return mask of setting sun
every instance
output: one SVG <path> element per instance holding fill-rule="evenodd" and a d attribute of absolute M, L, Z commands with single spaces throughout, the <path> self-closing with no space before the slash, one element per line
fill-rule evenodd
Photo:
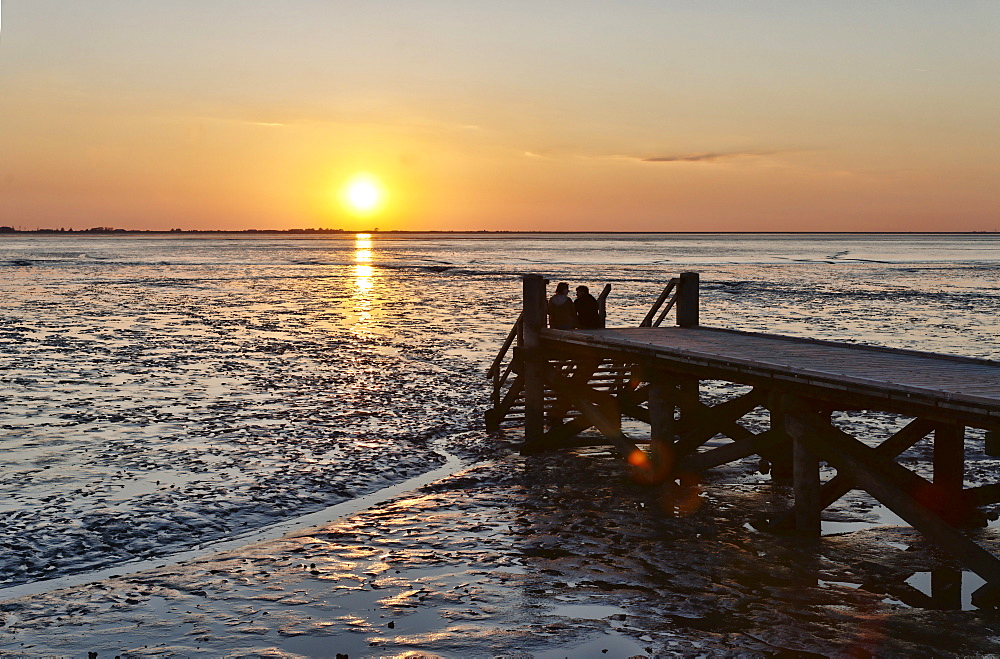
<path fill-rule="evenodd" d="M 367 217 L 375 214 L 384 206 L 386 197 L 385 190 L 378 178 L 372 175 L 362 173 L 354 176 L 345 183 L 340 192 L 341 203 L 348 212 L 359 217 Z"/>

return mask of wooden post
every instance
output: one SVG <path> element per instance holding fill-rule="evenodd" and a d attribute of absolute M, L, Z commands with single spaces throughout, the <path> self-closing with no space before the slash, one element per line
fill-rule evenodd
<path fill-rule="evenodd" d="M 544 379 L 543 366 L 540 355 L 540 340 L 539 333 L 546 325 L 546 280 L 537 274 L 523 275 L 523 311 L 522 320 L 524 367 L 525 382 L 524 387 L 525 411 L 525 444 L 540 440 L 544 437 Z"/>
<path fill-rule="evenodd" d="M 964 425 L 942 424 L 937 425 L 934 433 L 933 456 L 933 482 L 945 492 L 948 497 L 960 498 L 964 480 Z"/>
<path fill-rule="evenodd" d="M 819 460 L 808 448 L 802 432 L 809 432 L 794 421 L 788 410 L 790 406 L 786 403 L 787 397 L 782 398 L 781 409 L 786 433 L 792 438 L 793 460 L 792 470 L 793 474 L 794 509 L 795 527 L 798 532 L 816 537 L 821 534 L 821 518 Z"/>
<path fill-rule="evenodd" d="M 1000 428 L 991 428 L 986 430 L 985 439 L 985 454 L 991 457 L 1000 457 Z"/>
<path fill-rule="evenodd" d="M 650 432 L 651 448 L 656 466 L 670 469 L 674 460 L 673 448 L 676 432 L 676 426 L 674 417 L 677 394 L 676 388 L 664 372 L 654 371 L 650 375 L 648 405 L 650 420 Z"/>
<path fill-rule="evenodd" d="M 797 530 L 805 534 L 816 536 L 821 535 L 821 520 L 819 462 L 800 439 L 793 439 L 793 484 L 795 504 L 795 526 Z"/>
<path fill-rule="evenodd" d="M 786 482 L 793 477 L 793 444 L 785 429 L 785 415 L 781 406 L 780 395 L 772 392 L 768 397 L 768 408 L 770 416 L 770 429 L 780 433 L 782 438 L 774 449 L 767 454 L 770 464 L 770 474 L 772 479 Z"/>
<path fill-rule="evenodd" d="M 680 409 L 678 434 L 685 434 L 696 426 L 699 420 L 700 398 L 700 380 L 696 377 L 682 376 L 677 379 L 678 385 L 678 398 L 677 402 Z"/>
<path fill-rule="evenodd" d="M 695 272 L 685 272 L 680 274 L 678 287 L 677 310 L 677 324 L 681 327 L 697 327 L 699 323 L 699 274 Z"/>

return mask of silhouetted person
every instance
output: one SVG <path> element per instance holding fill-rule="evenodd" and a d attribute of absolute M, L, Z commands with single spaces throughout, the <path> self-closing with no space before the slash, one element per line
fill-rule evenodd
<path fill-rule="evenodd" d="M 601 327 L 598 301 L 590 294 L 587 286 L 581 285 L 576 288 L 577 297 L 574 302 L 574 306 L 577 317 L 579 327 L 585 329 L 595 329 Z"/>
<path fill-rule="evenodd" d="M 557 285 L 554 295 L 548 300 L 547 307 L 550 328 L 567 330 L 568 329 L 575 329 L 578 325 L 576 313 L 573 302 L 568 295 L 569 287 L 568 283 L 562 282 Z"/>

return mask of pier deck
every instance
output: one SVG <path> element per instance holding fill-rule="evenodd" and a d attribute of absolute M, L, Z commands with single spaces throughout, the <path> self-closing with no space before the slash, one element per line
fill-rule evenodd
<path fill-rule="evenodd" d="M 961 419 L 974 426 L 1000 426 L 1000 363 L 948 355 L 703 327 L 686 328 L 673 326 L 650 328 L 613 328 L 598 330 L 542 330 L 539 337 L 545 350 L 577 354 L 588 349 L 608 357 L 639 362 L 680 373 L 698 374 L 701 379 L 711 378 L 764 386 L 770 389 L 803 394 L 842 405 L 848 401 L 874 403 L 885 411 L 918 412 L 923 416 L 953 423 Z"/>
<path fill-rule="evenodd" d="M 493 408 L 487 414 L 487 427 L 499 428 L 507 416 L 522 414 L 525 435 L 524 454 L 594 443 L 592 436 L 581 443 L 579 433 L 596 427 L 605 443 L 615 446 L 638 481 L 669 488 L 681 486 L 699 472 L 754 455 L 760 456 L 774 478 L 792 483 L 795 500 L 787 511 L 760 524 L 771 531 L 820 536 L 822 511 L 854 488 L 864 490 L 988 583 L 973 595 L 977 606 L 1000 605 L 1000 559 L 982 545 L 1000 546 L 995 530 L 987 530 L 982 505 L 1000 502 L 1000 482 L 965 487 L 966 427 L 984 429 L 986 454 L 1000 454 L 1000 362 L 880 347 L 701 327 L 698 321 L 698 274 L 684 273 L 666 288 L 640 327 L 560 331 L 545 328 L 545 280 L 536 275 L 524 276 L 524 310 L 489 372 L 494 381 Z M 855 437 L 837 424 L 833 412 L 863 410 L 897 415 L 899 430 L 889 437 Z M 931 444 L 930 479 L 896 460 L 897 456 L 924 439 Z M 649 424 L 649 437 L 628 437 L 622 430 L 623 416 Z M 729 399 L 702 396 L 702 381 L 728 382 Z M 672 307 L 677 306 L 677 327 L 657 327 Z M 822 480 L 821 462 L 837 470 L 835 476 Z M 673 289 L 675 298 L 653 320 Z M 517 340 L 507 368 L 502 361 Z M 648 442 L 646 451 L 636 445 Z"/>

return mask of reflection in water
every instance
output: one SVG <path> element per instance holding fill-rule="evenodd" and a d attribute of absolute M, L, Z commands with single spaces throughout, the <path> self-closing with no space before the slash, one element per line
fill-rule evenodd
<path fill-rule="evenodd" d="M 365 264 L 359 264 L 355 266 L 355 287 L 360 290 L 366 291 L 373 288 L 373 266 Z"/>
<path fill-rule="evenodd" d="M 372 321 L 374 278 L 374 268 L 371 264 L 373 257 L 371 234 L 357 234 L 355 242 L 354 290 L 352 297 L 354 304 L 354 310 L 358 315 L 356 331 L 367 331 L 367 325 Z"/>
<path fill-rule="evenodd" d="M 978 608 L 973 601 L 973 594 L 986 583 L 984 579 L 971 571 L 952 568 L 940 568 L 929 571 L 915 572 L 906 579 L 902 587 L 898 586 L 889 592 L 896 596 L 905 604 L 915 607 L 946 610 L 972 610 Z"/>

